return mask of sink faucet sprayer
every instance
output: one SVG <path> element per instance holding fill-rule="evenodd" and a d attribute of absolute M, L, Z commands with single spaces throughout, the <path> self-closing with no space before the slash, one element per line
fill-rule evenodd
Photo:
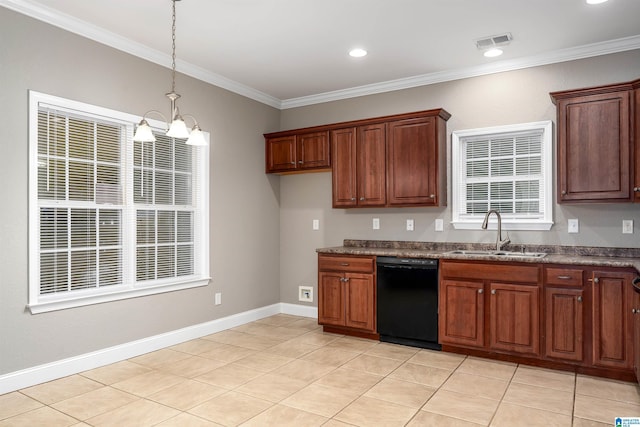
<path fill-rule="evenodd" d="M 481 228 L 486 230 L 488 226 L 488 221 L 489 217 L 493 212 L 497 216 L 498 222 L 497 231 L 496 246 L 496 250 L 499 251 L 503 248 L 501 247 L 511 242 L 508 236 L 504 241 L 501 234 L 502 233 L 501 218 L 499 211 L 491 209 L 487 212 L 483 222 Z"/>

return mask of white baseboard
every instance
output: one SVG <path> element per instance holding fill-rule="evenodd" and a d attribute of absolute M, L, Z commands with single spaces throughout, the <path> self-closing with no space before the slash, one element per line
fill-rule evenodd
<path fill-rule="evenodd" d="M 317 308 L 293 304 L 278 303 L 181 329 L 161 334 L 69 358 L 25 369 L 0 376 L 0 395 L 6 393 L 110 364 L 163 348 L 225 330 L 280 313 L 317 318 Z"/>

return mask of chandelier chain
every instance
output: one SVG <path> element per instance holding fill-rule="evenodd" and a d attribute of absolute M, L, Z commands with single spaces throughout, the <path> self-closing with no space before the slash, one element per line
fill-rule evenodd
<path fill-rule="evenodd" d="M 175 93 L 176 64 L 176 0 L 172 0 L 172 89 L 171 91 Z"/>

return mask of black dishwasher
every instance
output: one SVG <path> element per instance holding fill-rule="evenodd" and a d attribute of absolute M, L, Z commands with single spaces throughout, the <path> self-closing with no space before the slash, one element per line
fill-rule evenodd
<path fill-rule="evenodd" d="M 377 257 L 377 327 L 381 341 L 439 350 L 441 346 L 438 342 L 438 261 L 434 259 L 421 259 L 386 257 Z"/>

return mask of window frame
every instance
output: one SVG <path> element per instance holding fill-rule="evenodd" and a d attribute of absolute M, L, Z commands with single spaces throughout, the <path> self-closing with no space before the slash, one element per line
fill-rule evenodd
<path fill-rule="evenodd" d="M 553 126 L 551 120 L 498 126 L 456 131 L 452 132 L 452 143 L 451 147 L 452 161 L 452 185 L 451 189 L 452 225 L 455 229 L 468 230 L 480 230 L 485 214 L 461 217 L 465 205 L 460 193 L 465 181 L 464 175 L 465 171 L 463 151 L 465 147 L 465 140 L 484 136 L 493 137 L 503 134 L 511 134 L 523 132 L 535 132 L 542 131 L 541 173 L 543 182 L 541 184 L 543 210 L 541 219 L 525 218 L 514 218 L 506 213 L 502 217 L 502 226 L 504 230 L 525 230 L 548 231 L 553 225 Z"/>
<path fill-rule="evenodd" d="M 28 211 L 29 225 L 29 277 L 27 310 L 34 314 L 169 292 L 208 285 L 210 280 L 209 261 L 209 146 L 194 147 L 192 168 L 194 172 L 193 204 L 196 208 L 193 223 L 194 255 L 194 275 L 141 282 L 136 281 L 135 267 L 136 263 L 136 239 L 135 226 L 136 210 L 142 208 L 133 202 L 133 143 L 134 124 L 139 122 L 141 117 L 89 104 L 29 90 L 28 142 L 29 146 L 29 207 Z M 100 119 L 121 124 L 124 128 L 123 149 L 121 153 L 120 162 L 122 182 L 122 204 L 115 209 L 121 209 L 122 261 L 123 284 L 51 294 L 40 294 L 40 207 L 38 187 L 38 113 L 41 105 L 51 107 L 57 110 L 94 120 Z M 148 120 L 150 126 L 156 130 L 162 131 L 166 125 L 161 121 Z M 204 131 L 205 140 L 209 143 L 210 135 Z"/>

